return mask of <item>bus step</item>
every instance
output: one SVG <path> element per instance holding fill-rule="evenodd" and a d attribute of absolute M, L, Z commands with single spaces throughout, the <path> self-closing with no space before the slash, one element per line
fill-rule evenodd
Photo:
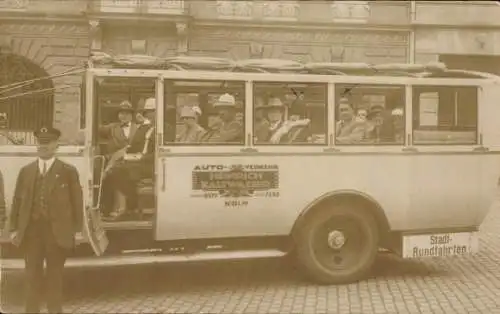
<path fill-rule="evenodd" d="M 102 222 L 104 230 L 131 230 L 146 229 L 150 229 L 154 226 L 153 225 L 152 221 L 138 220 L 134 220 L 130 221 L 104 221 Z"/>

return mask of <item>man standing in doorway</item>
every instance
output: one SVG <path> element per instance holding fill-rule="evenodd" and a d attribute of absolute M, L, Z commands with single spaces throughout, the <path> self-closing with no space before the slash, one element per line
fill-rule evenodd
<path fill-rule="evenodd" d="M 25 312 L 30 313 L 39 313 L 42 300 L 42 292 L 46 292 L 47 306 L 49 313 L 62 313 L 63 270 L 67 255 L 75 245 L 75 234 L 80 233 L 82 229 L 83 213 L 82 190 L 77 169 L 73 166 L 60 160 L 55 156 L 58 146 L 58 142 L 61 132 L 54 128 L 44 127 L 34 132 L 37 142 L 38 159 L 25 166 L 21 169 L 17 179 L 10 216 L 10 230 L 12 243 L 20 247 L 24 254 L 27 289 Z M 44 262 L 46 262 L 46 271 L 44 271 Z"/>

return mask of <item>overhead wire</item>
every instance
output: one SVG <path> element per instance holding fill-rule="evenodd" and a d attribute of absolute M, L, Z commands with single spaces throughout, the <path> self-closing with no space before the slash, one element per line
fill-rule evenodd
<path fill-rule="evenodd" d="M 81 85 L 74 84 L 72 85 L 65 85 L 54 87 L 43 89 L 35 90 L 17 94 L 4 97 L 0 97 L 0 101 L 4 101 L 10 99 L 20 97 L 29 95 L 34 94 L 46 92 L 53 91 L 61 89 L 65 89 L 75 87 L 81 88 Z"/>
<path fill-rule="evenodd" d="M 0 94 L 3 94 L 9 91 L 24 87 L 38 81 L 51 79 L 60 77 L 64 76 L 77 74 L 85 72 L 85 69 L 80 66 L 81 67 L 75 67 L 70 69 L 53 75 L 42 77 L 37 78 L 24 81 L 21 81 L 6 85 L 0 86 Z"/>

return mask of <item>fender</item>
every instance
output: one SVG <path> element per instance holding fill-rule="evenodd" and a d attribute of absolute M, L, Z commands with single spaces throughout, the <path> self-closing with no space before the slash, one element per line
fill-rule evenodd
<path fill-rule="evenodd" d="M 384 233 L 391 231 L 390 225 L 384 211 L 378 202 L 373 198 L 367 194 L 359 191 L 346 189 L 347 190 L 338 190 L 326 193 L 313 200 L 298 216 L 291 230 L 291 236 L 293 237 L 300 226 L 304 221 L 306 217 L 316 209 L 321 208 L 321 205 L 329 201 L 340 201 L 349 199 L 362 204 L 366 206 L 363 207 L 373 212 L 380 230 Z"/>

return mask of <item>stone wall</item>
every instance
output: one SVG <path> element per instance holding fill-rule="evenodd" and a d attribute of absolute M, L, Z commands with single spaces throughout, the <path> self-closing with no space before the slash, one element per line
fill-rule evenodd
<path fill-rule="evenodd" d="M 4 45 L 12 53 L 25 57 L 45 70 L 49 76 L 77 68 L 83 69 L 84 63 L 88 58 L 89 52 L 88 28 L 86 23 L 42 22 L 19 22 L 8 22 L 0 24 L 0 36 L 6 38 Z M 52 79 L 55 88 L 54 97 L 54 125 L 63 131 L 63 141 L 67 142 L 76 140 L 80 127 L 80 89 L 83 73 Z M 57 89 L 65 85 L 72 86 L 64 89 Z"/>
<path fill-rule="evenodd" d="M 309 62 L 358 62 L 381 63 L 398 62 L 403 63 L 408 62 L 409 51 L 408 42 L 408 32 L 357 30 L 337 30 L 333 31 L 317 30 L 297 30 L 250 28 L 197 27 L 189 30 L 189 55 L 223 57 L 235 59 L 256 58 L 269 58 L 288 59 Z"/>
<path fill-rule="evenodd" d="M 103 26 L 102 43 L 103 51 L 113 54 L 130 54 L 137 53 L 150 55 L 160 57 L 166 57 L 175 56 L 177 52 L 177 36 L 175 26 L 170 25 L 159 27 L 154 27 L 150 26 L 142 27 L 140 25 L 134 26 Z M 135 51 L 132 47 L 132 40 L 144 40 L 144 44 L 143 51 Z M 141 50 L 140 46 L 135 48 Z"/>

